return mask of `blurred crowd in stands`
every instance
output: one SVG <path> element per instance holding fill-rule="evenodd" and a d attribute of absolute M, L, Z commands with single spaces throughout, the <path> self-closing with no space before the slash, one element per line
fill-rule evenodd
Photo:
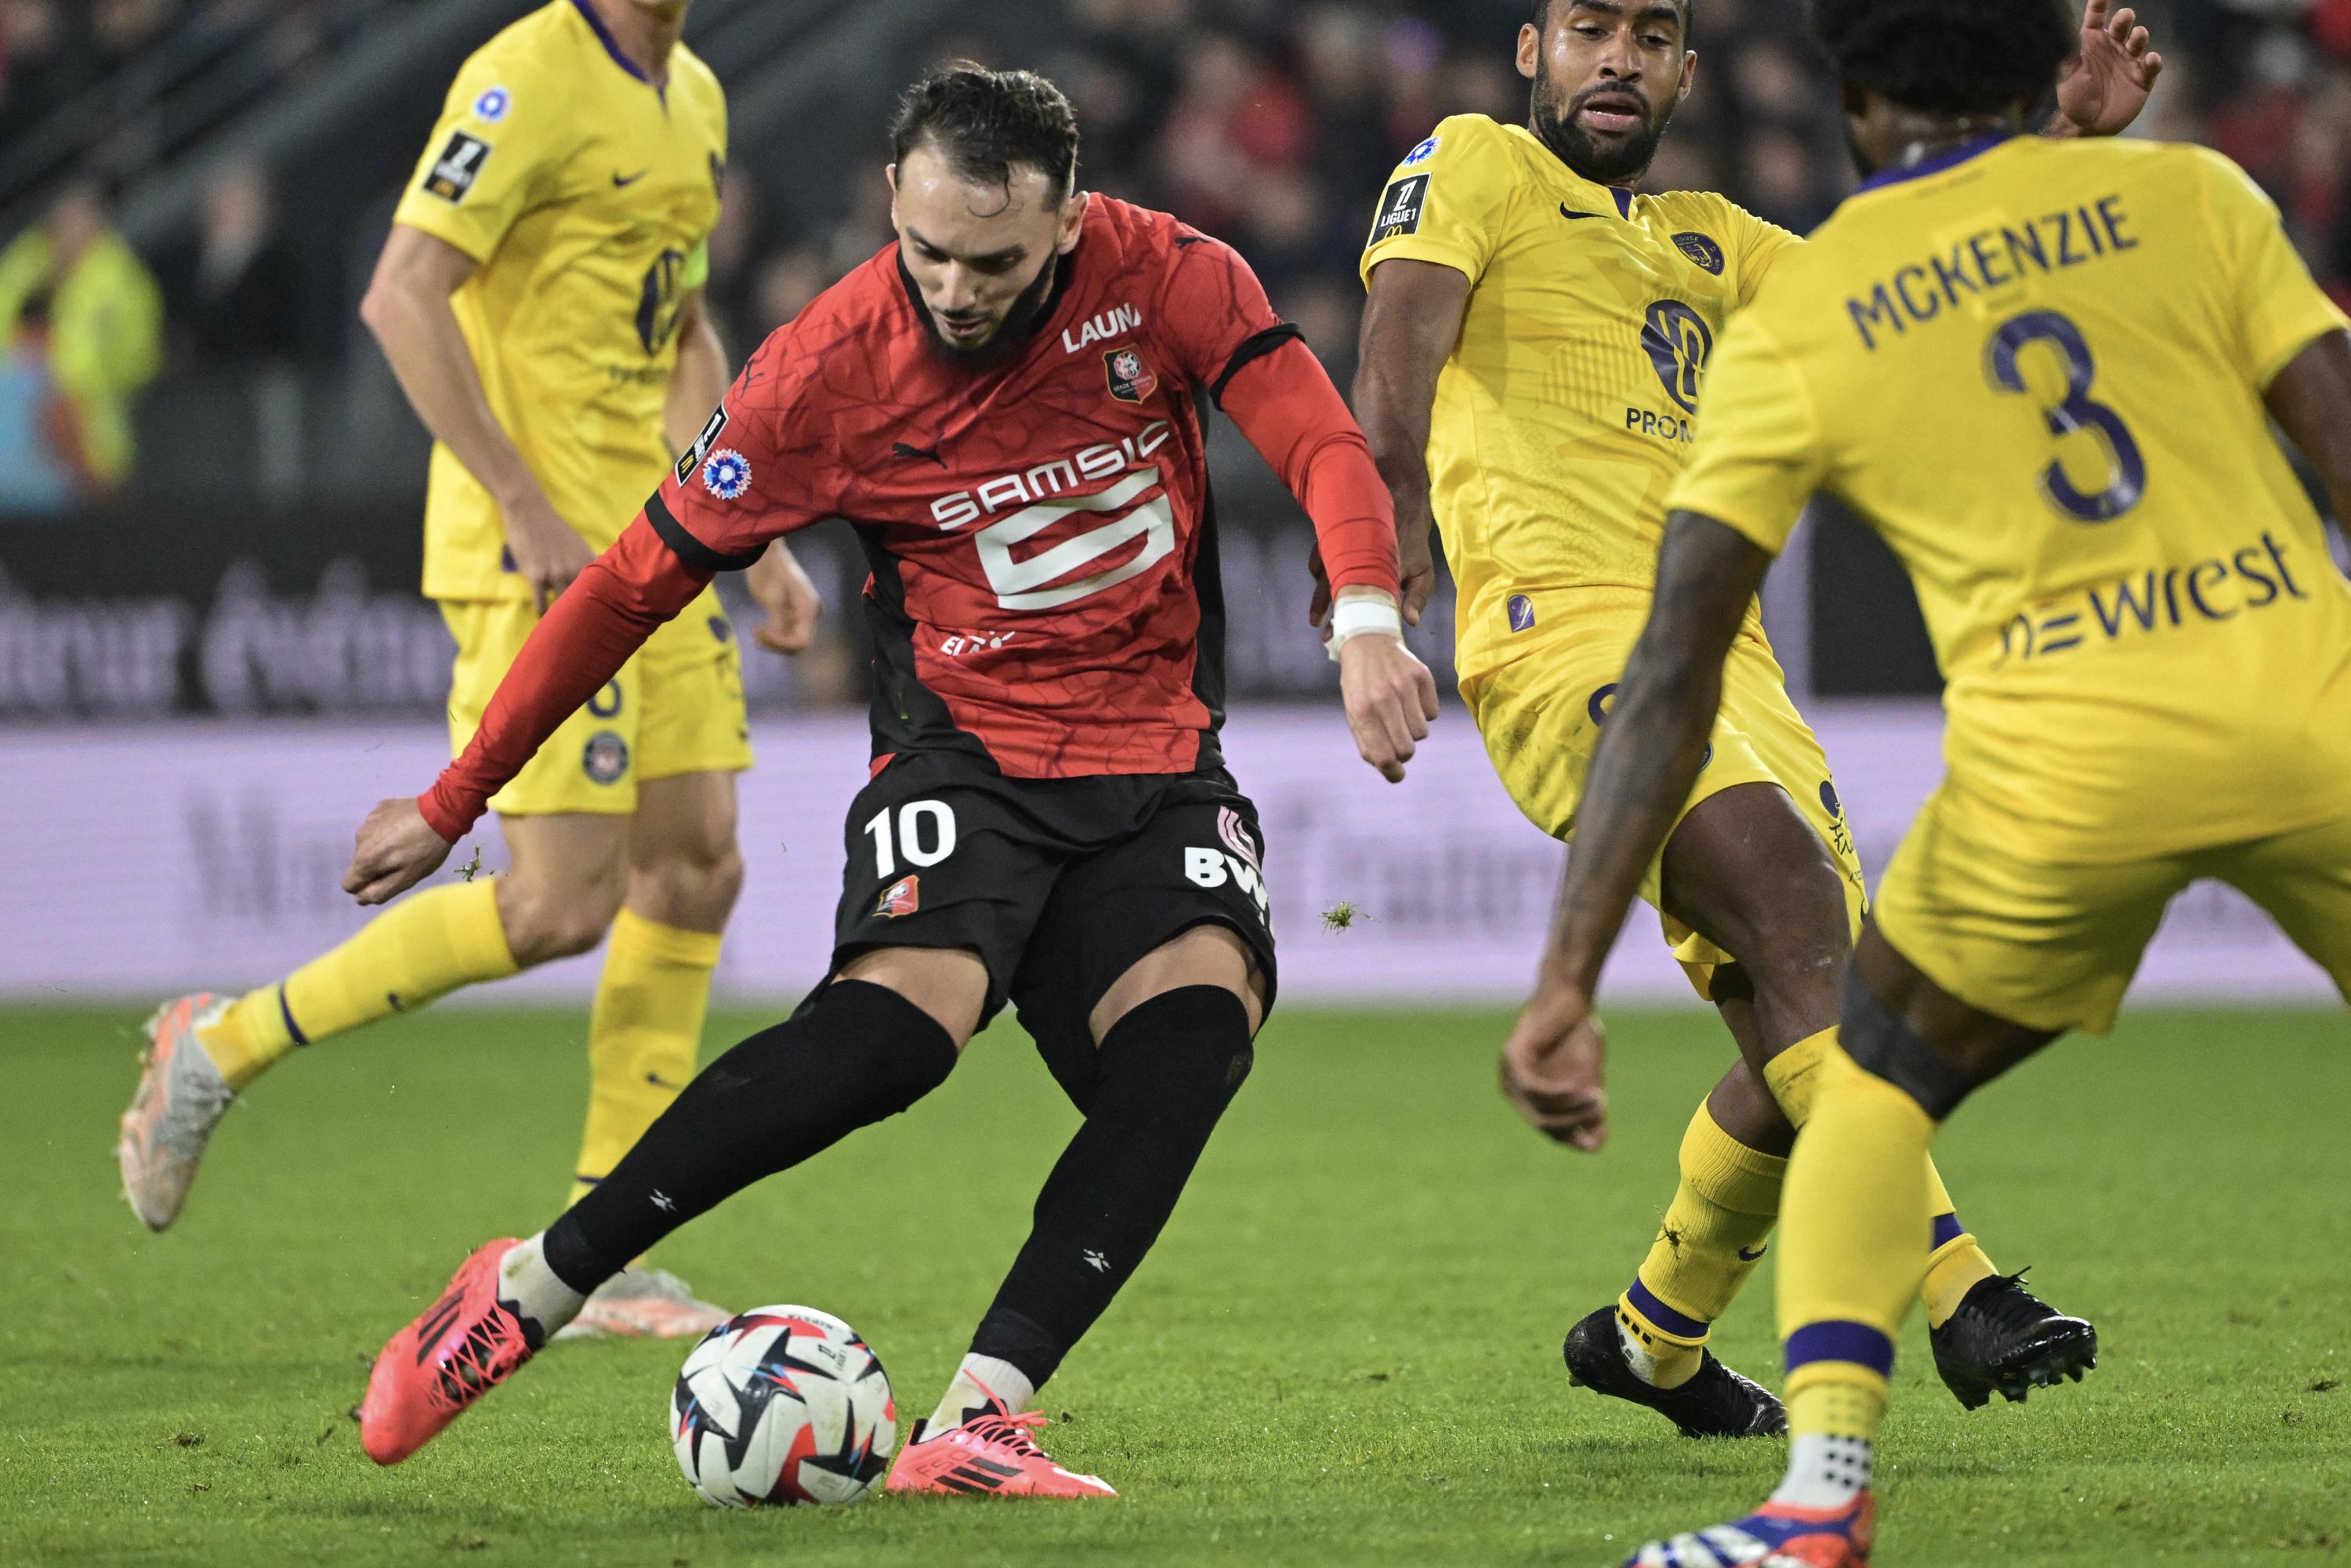
<path fill-rule="evenodd" d="M 1067 89 L 1081 112 L 1083 184 L 1169 209 L 1237 244 L 1345 385 L 1361 296 L 1354 266 L 1368 216 L 1392 162 L 1452 112 L 1523 120 L 1527 89 L 1510 64 L 1520 0 L 1009 0 L 968 6 L 930 55 L 1040 68 Z M 245 163 L 218 171 L 184 231 L 136 255 L 110 225 L 108 187 L 160 152 L 131 125 L 86 127 L 93 172 L 54 194 L 22 233 L 0 235 L 0 509 L 53 510 L 110 488 L 131 461 L 131 402 L 162 366 L 271 361 L 330 371 L 364 341 L 287 298 L 320 280 L 297 273 L 269 170 Z M 2218 146 L 2249 168 L 2280 203 L 2297 244 L 2338 297 L 2351 304 L 2351 0 L 2158 0 L 2141 8 L 2158 27 L 2170 71 L 2145 131 Z M 0 151 L 105 98 L 109 81 L 199 57 L 250 74 L 248 98 L 313 68 L 327 49 L 408 0 L 0 0 Z M 1654 188 L 1713 187 L 1799 232 L 1819 222 L 1850 184 L 1826 68 L 1807 46 L 1800 0 L 1700 0 L 1696 31 L 1700 77 L 1652 175 Z M 747 349 L 887 238 L 885 192 L 871 170 L 832 181 L 743 147 L 730 164 L 712 256 L 711 298 L 730 343 Z M 382 185 L 386 212 L 408 164 L 350 172 Z M 364 266 L 372 242 L 343 246 L 334 264 L 345 271 Z M 876 161 L 886 103 L 874 103 Z"/>

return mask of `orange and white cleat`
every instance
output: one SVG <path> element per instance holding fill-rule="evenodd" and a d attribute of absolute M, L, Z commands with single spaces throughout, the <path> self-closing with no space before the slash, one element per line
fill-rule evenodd
<path fill-rule="evenodd" d="M 1842 1508 L 1826 1509 L 1770 1503 L 1736 1522 L 1649 1542 L 1625 1560 L 1624 1568 L 1869 1568 L 1876 1512 L 1873 1494 L 1865 1490 Z"/>
<path fill-rule="evenodd" d="M 595 1338 L 699 1339 L 729 1319 L 728 1312 L 695 1296 L 685 1283 L 669 1271 L 632 1267 L 611 1279 L 590 1294 L 579 1315 L 552 1337 L 559 1341 Z"/>
<path fill-rule="evenodd" d="M 946 1495 L 1101 1498 L 1116 1497 L 1114 1490 L 1098 1477 L 1071 1472 L 1056 1463 L 1040 1448 L 1031 1435 L 1048 1423 L 1041 1412 L 1013 1414 L 994 1401 L 988 1409 L 941 1432 L 929 1435 L 926 1421 L 917 1421 L 885 1484 L 887 1492 Z"/>
<path fill-rule="evenodd" d="M 164 1002 L 143 1026 L 152 1046 L 141 1057 L 143 1071 L 131 1105 L 121 1117 L 117 1153 L 125 1197 L 148 1228 L 160 1232 L 171 1225 L 182 1210 L 210 1136 L 235 1095 L 198 1039 L 197 1030 L 218 1019 L 229 1003 L 208 993 L 194 993 Z"/>
<path fill-rule="evenodd" d="M 499 1267 L 507 1253 L 519 1243 L 504 1237 L 485 1244 L 465 1260 L 435 1304 L 393 1336 L 376 1358 L 360 1411 L 362 1445 L 371 1458 L 381 1466 L 398 1464 L 423 1446 L 481 1396 L 529 1360 L 538 1348 L 515 1311 L 498 1299 Z"/>

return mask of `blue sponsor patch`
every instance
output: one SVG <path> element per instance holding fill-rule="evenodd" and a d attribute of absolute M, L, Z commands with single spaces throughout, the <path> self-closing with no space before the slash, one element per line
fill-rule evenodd
<path fill-rule="evenodd" d="M 484 90 L 474 102 L 473 110 L 475 117 L 487 123 L 498 123 L 506 117 L 511 106 L 511 95 L 504 86 L 493 86 Z"/>
<path fill-rule="evenodd" d="M 740 496 L 750 481 L 751 468 L 747 459 L 739 453 L 730 448 L 722 448 L 711 454 L 701 468 L 701 476 L 705 488 L 721 500 L 730 501 Z"/>
<path fill-rule="evenodd" d="M 1508 613 L 1510 627 L 1513 632 L 1521 632 L 1532 629 L 1536 620 L 1534 608 L 1530 598 L 1524 595 L 1512 595 L 1508 601 Z"/>
<path fill-rule="evenodd" d="M 629 765 L 629 747 L 618 733 L 607 730 L 599 732 L 590 737 L 583 749 L 582 761 L 583 770 L 591 780 L 601 785 L 609 785 L 622 778 Z"/>
<path fill-rule="evenodd" d="M 1834 819 L 1842 819 L 1843 809 L 1840 798 L 1832 781 L 1825 780 L 1820 785 L 1819 797 L 1824 810 Z"/>
<path fill-rule="evenodd" d="M 1440 146 L 1440 137 L 1433 134 L 1405 155 L 1400 166 L 1408 168 L 1425 162 L 1435 155 Z"/>
<path fill-rule="evenodd" d="M 1689 260 L 1708 273 L 1719 277 L 1725 270 L 1725 256 L 1719 245 L 1708 235 L 1696 232 L 1685 232 L 1674 235 L 1674 244 Z"/>

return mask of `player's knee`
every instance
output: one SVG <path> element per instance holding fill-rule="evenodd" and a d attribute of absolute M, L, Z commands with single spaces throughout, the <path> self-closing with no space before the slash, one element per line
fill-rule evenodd
<path fill-rule="evenodd" d="M 1191 985 L 1162 992 L 1130 1008 L 1104 1035 L 1099 1051 L 1096 1081 L 1083 1095 L 1071 1092 L 1082 1111 L 1092 1114 L 1113 1103 L 1149 1105 L 1155 1115 L 1173 1124 L 1214 1124 L 1245 1082 L 1255 1063 L 1249 1010 L 1238 992 L 1218 985 Z"/>
<path fill-rule="evenodd" d="M 734 841 L 730 839 L 700 846 L 636 867 L 632 873 L 631 904 L 663 923 L 702 930 L 724 925 L 740 894 L 745 879 L 745 864 Z"/>
<path fill-rule="evenodd" d="M 595 874 L 560 878 L 521 875 L 503 876 L 498 880 L 498 909 L 511 955 L 524 967 L 588 952 L 601 942 L 619 912 L 623 888 L 619 875 Z"/>
<path fill-rule="evenodd" d="M 705 1074 L 718 1092 L 778 1092 L 804 1103 L 840 1103 L 859 1125 L 906 1110 L 946 1080 L 958 1058 L 958 1046 L 947 1030 L 921 1008 L 888 987 L 854 979 L 835 979 L 810 998 L 787 1022 L 745 1041 L 713 1064 Z"/>
<path fill-rule="evenodd" d="M 1935 1121 L 1946 1120 L 1973 1090 L 1994 1074 L 1978 1065 L 1942 1051 L 1884 1004 L 1855 972 L 1848 975 L 1840 1032 L 1840 1045 L 1858 1066 L 1909 1094 Z"/>

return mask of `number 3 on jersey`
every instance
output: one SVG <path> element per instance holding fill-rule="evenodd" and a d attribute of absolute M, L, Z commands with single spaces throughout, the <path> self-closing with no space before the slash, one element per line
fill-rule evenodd
<path fill-rule="evenodd" d="M 2061 460 L 2053 460 L 2040 476 L 2042 491 L 2055 507 L 2074 520 L 2091 525 L 2115 520 L 2132 509 L 2143 497 L 2147 477 L 2144 456 L 2132 433 L 2113 409 L 2089 397 L 2095 375 L 2095 362 L 2081 330 L 2070 318 L 2053 311 L 2033 311 L 2013 318 L 1997 329 L 1986 346 L 1986 374 L 1996 391 L 2032 396 L 2021 362 L 2022 351 L 2033 343 L 2049 343 L 2062 358 L 2067 381 L 2064 400 L 2042 410 L 2049 433 L 2056 438 L 2085 431 L 2096 434 L 2105 446 L 2109 465 L 2109 483 L 2099 492 L 2086 494 L 2074 486 Z"/>
<path fill-rule="evenodd" d="M 953 809 L 940 800 L 925 800 L 908 802 L 896 810 L 894 833 L 892 810 L 884 808 L 864 825 L 864 832 L 874 841 L 877 876 L 886 879 L 896 873 L 899 854 L 914 866 L 926 868 L 940 863 L 953 853 L 956 846 L 956 823 Z"/>

